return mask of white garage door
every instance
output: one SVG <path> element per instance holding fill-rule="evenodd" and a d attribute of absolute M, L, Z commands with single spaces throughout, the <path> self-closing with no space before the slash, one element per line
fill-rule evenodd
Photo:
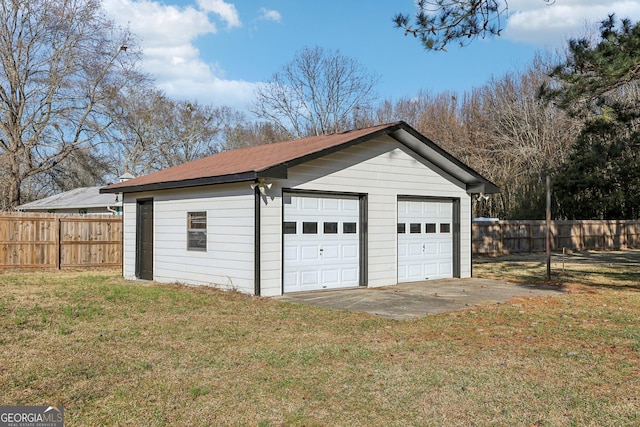
<path fill-rule="evenodd" d="M 284 219 L 283 228 L 284 250 L 284 292 L 289 292 L 359 286 L 360 249 L 359 244 L 360 227 L 359 220 L 359 201 L 357 197 L 325 197 L 294 195 L 284 195 Z"/>
<path fill-rule="evenodd" d="M 398 282 L 406 282 L 453 277 L 453 202 L 447 201 L 398 200 Z"/>

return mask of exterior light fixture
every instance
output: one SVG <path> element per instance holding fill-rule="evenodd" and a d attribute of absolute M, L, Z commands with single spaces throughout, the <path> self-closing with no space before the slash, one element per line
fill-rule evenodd
<path fill-rule="evenodd" d="M 255 189 L 257 187 L 261 195 L 265 196 L 266 195 L 266 191 L 272 187 L 272 183 L 268 183 L 262 178 L 261 178 L 255 183 L 251 184 L 251 189 Z"/>

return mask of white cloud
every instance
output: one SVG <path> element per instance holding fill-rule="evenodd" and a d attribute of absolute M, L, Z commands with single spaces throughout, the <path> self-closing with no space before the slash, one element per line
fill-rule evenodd
<path fill-rule="evenodd" d="M 280 23 L 282 20 L 282 15 L 276 10 L 270 10 L 263 7 L 263 8 L 260 9 L 260 16 L 256 19 L 261 20 L 265 20 L 272 21 Z"/>
<path fill-rule="evenodd" d="M 243 111 L 253 95 L 255 83 L 225 79 L 223 70 L 216 64 L 207 63 L 201 59 L 199 50 L 193 44 L 198 37 L 217 33 L 217 28 L 208 15 L 213 13 L 221 17 L 227 24 L 227 28 L 240 26 L 240 20 L 235 7 L 220 0 L 198 0 L 198 8 L 193 6 L 181 7 L 163 4 L 152 0 L 103 0 L 104 8 L 119 25 L 129 26 L 133 32 L 140 36 L 144 58 L 141 67 L 156 79 L 156 85 L 174 99 L 191 99 L 214 105 L 228 105 Z"/>
<path fill-rule="evenodd" d="M 547 2 L 543 0 L 509 0 L 509 17 L 503 35 L 507 39 L 542 46 L 557 47 L 564 44 L 569 37 L 577 37 L 586 36 L 585 32 L 587 28 L 597 28 L 598 25 L 593 26 L 606 18 L 610 14 L 615 13 L 617 18 L 629 18 L 633 21 L 640 20 L 640 0 L 555 0 L 555 2 Z"/>
<path fill-rule="evenodd" d="M 197 0 L 198 5 L 203 11 L 215 13 L 220 16 L 223 20 L 227 22 L 228 28 L 237 27 L 241 25 L 240 19 L 237 10 L 233 4 L 227 3 L 223 0 Z"/>

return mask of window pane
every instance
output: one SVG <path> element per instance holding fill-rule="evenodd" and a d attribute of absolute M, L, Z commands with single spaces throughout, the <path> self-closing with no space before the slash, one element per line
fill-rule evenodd
<path fill-rule="evenodd" d="M 343 234 L 356 234 L 357 230 L 357 226 L 355 222 L 346 222 L 344 223 L 343 224 Z"/>
<path fill-rule="evenodd" d="M 324 222 L 323 229 L 323 233 L 326 234 L 337 234 L 338 232 L 338 223 L 336 222 Z"/>
<path fill-rule="evenodd" d="M 398 234 L 402 234 L 406 233 L 406 224 L 402 223 L 398 223 L 397 226 L 397 232 Z"/>
<path fill-rule="evenodd" d="M 414 234 L 421 233 L 421 223 L 411 223 L 410 226 L 410 233 Z"/>
<path fill-rule="evenodd" d="M 425 232 L 428 233 L 436 233 L 436 224 L 434 223 L 428 223 L 426 224 L 425 225 Z"/>
<path fill-rule="evenodd" d="M 206 212 L 189 212 L 188 215 L 188 229 L 206 229 Z"/>
<path fill-rule="evenodd" d="M 450 233 L 450 224 L 448 223 L 441 223 L 440 226 L 440 233 Z"/>
<path fill-rule="evenodd" d="M 207 233 L 206 230 L 206 212 L 189 212 L 187 215 L 187 250 L 206 250 Z"/>
<path fill-rule="evenodd" d="M 297 223 L 292 221 L 288 221 L 283 223 L 283 233 L 286 234 L 296 234 L 297 232 Z"/>
<path fill-rule="evenodd" d="M 188 231 L 188 249 L 206 250 L 206 232 L 200 231 Z"/>
<path fill-rule="evenodd" d="M 317 222 L 303 222 L 303 234 L 317 234 Z"/>

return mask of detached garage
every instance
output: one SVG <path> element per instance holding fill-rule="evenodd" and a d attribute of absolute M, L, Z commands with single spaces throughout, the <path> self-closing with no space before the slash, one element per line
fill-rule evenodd
<path fill-rule="evenodd" d="M 257 295 L 271 296 L 291 292 L 364 286 L 383 286 L 406 282 L 456 277 L 471 277 L 471 193 L 497 193 L 497 187 L 402 121 L 343 133 L 307 138 L 226 152 L 102 188 L 103 193 L 123 193 L 124 246 L 123 273 L 125 278 L 217 286 Z"/>

